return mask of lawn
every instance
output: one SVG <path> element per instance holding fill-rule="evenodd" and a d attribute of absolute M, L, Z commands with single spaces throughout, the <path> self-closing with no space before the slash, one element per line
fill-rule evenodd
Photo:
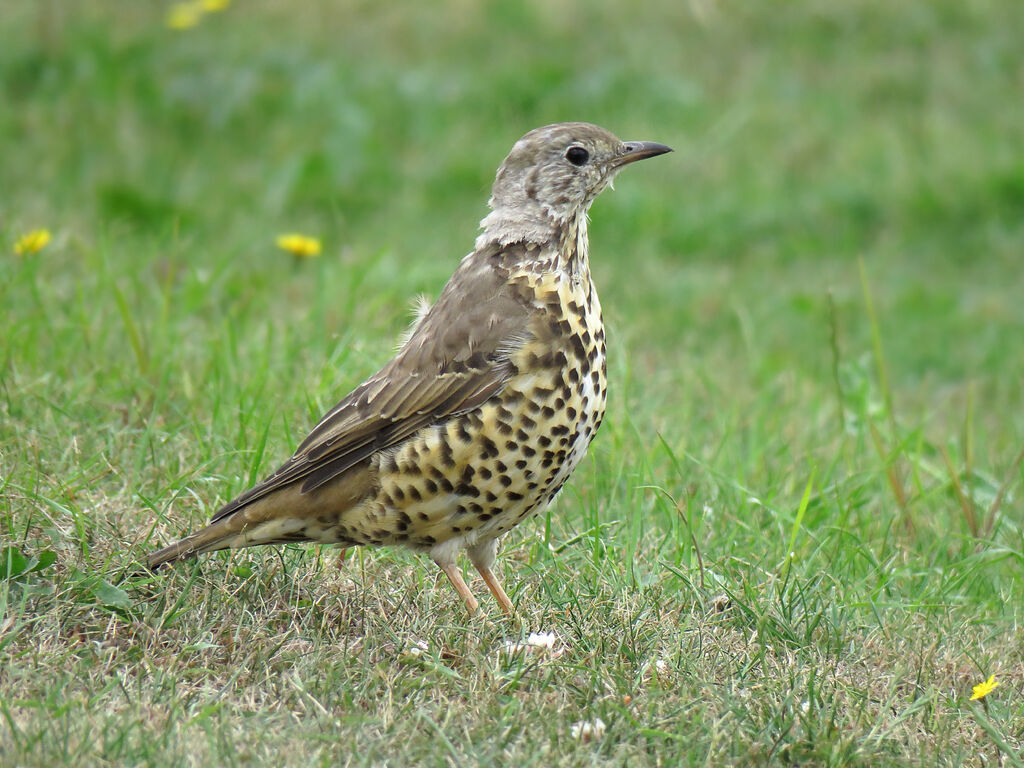
<path fill-rule="evenodd" d="M 719 2 L 380 3 L 237 0 L 180 30 L 168 27 L 169 2 L 5 0 L 0 25 L 0 765 L 754 765 L 895 766 L 1024 765 L 1024 26 L 1024 4 L 1010 0 Z M 333 547 L 293 546 L 222 553 L 151 574 L 140 567 L 146 553 L 201 525 L 220 505 L 286 459 L 319 416 L 390 357 L 416 294 L 434 297 L 473 242 L 496 166 L 520 134 L 561 119 L 595 121 L 625 138 L 667 142 L 676 153 L 631 167 L 592 208 L 591 261 L 609 329 L 610 411 L 588 457 L 550 511 L 508 535 L 498 563 L 520 620 L 505 619 L 490 596 L 472 619 L 430 560 L 403 550 L 359 550 L 339 564 Z M 321 256 L 297 260 L 274 246 L 286 231 L 320 238 Z M 38 253 L 14 254 L 15 242 L 38 227 L 53 235 Z M 553 648 L 515 647 L 532 632 L 553 633 Z M 998 688 L 972 702 L 972 688 L 994 675 Z"/>

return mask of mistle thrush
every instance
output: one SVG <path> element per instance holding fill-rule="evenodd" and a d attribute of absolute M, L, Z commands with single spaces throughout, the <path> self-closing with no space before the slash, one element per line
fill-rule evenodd
<path fill-rule="evenodd" d="M 150 567 L 220 549 L 290 542 L 336 543 L 343 545 L 403 545 L 429 553 L 473 613 L 479 607 L 455 562 L 463 548 L 504 611 L 512 612 L 512 604 L 492 571 L 501 536 L 551 503 L 585 453 L 604 416 L 606 401 L 605 329 L 589 266 L 587 224 L 590 204 L 625 164 L 671 151 L 668 146 L 649 142 L 624 142 L 600 127 L 580 122 L 549 125 L 527 133 L 514 146 L 498 170 L 475 250 L 464 258 L 434 305 L 423 313 L 395 357 L 327 413 L 289 460 L 270 476 L 220 509 L 207 527 L 149 556 Z"/>

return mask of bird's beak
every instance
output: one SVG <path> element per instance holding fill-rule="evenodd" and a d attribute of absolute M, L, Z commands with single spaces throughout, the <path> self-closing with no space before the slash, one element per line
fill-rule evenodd
<path fill-rule="evenodd" d="M 632 141 L 625 143 L 623 152 L 614 163 L 617 168 L 633 162 L 674 151 L 672 148 L 660 143 L 639 141 Z"/>

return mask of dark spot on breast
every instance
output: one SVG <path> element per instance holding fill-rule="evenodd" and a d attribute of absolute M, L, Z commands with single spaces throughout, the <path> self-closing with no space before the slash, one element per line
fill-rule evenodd
<path fill-rule="evenodd" d="M 513 428 L 510 424 L 500 421 L 495 424 L 499 432 L 504 435 L 508 435 L 513 432 Z"/>
<path fill-rule="evenodd" d="M 512 479 L 507 475 L 501 475 L 498 479 L 501 485 L 507 488 L 512 484 Z"/>
<path fill-rule="evenodd" d="M 523 397 L 523 393 L 512 388 L 505 390 L 502 396 L 503 401 L 508 404 L 514 404 L 520 401 Z M 509 364 L 511 369 L 510 373 L 513 377 L 518 374 L 518 369 L 510 363 Z"/>
<path fill-rule="evenodd" d="M 416 486 L 409 486 L 409 495 L 413 500 L 418 502 L 422 501 L 422 496 L 419 490 Z"/>
<path fill-rule="evenodd" d="M 474 498 L 479 497 L 481 491 L 475 486 L 461 482 L 457 487 L 456 485 L 454 492 L 461 496 L 464 496 Z"/>
<path fill-rule="evenodd" d="M 513 501 L 520 501 L 525 497 L 521 494 L 513 491 L 506 492 L 506 497 Z"/>
<path fill-rule="evenodd" d="M 494 502 L 498 499 L 497 495 L 490 491 L 485 492 L 485 498 L 487 502 Z"/>
<path fill-rule="evenodd" d="M 529 463 L 525 459 L 521 459 L 515 462 L 515 467 L 521 470 L 525 469 Z"/>
<path fill-rule="evenodd" d="M 425 481 L 425 485 L 426 491 L 430 494 L 436 494 L 438 490 L 438 486 L 436 482 L 432 479 L 428 479 Z"/>
<path fill-rule="evenodd" d="M 504 462 L 500 460 L 496 462 L 496 468 L 499 473 L 504 473 L 508 471 L 508 467 Z"/>
<path fill-rule="evenodd" d="M 572 335 L 570 338 L 570 342 L 574 353 L 578 359 L 586 359 L 586 350 L 581 339 L 578 335 Z"/>
<path fill-rule="evenodd" d="M 446 440 L 442 440 L 440 448 L 442 461 L 443 465 L 448 468 L 454 467 L 455 464 L 452 447 Z"/>
<path fill-rule="evenodd" d="M 510 440 L 505 443 L 506 449 L 511 452 L 514 452 L 518 450 L 518 443 L 514 441 Z"/>
<path fill-rule="evenodd" d="M 447 477 L 440 479 L 439 484 L 441 490 L 447 493 L 451 493 L 454 487 L 451 481 Z"/>
<path fill-rule="evenodd" d="M 545 435 L 538 436 L 538 442 L 541 447 L 546 447 L 550 446 L 551 442 L 551 438 Z"/>
<path fill-rule="evenodd" d="M 555 414 L 555 410 L 549 406 L 543 406 L 541 411 L 542 415 L 545 419 L 549 419 L 553 418 Z"/>
<path fill-rule="evenodd" d="M 480 468 L 479 473 L 484 480 L 489 480 L 492 476 L 492 472 L 490 468 L 485 466 Z"/>

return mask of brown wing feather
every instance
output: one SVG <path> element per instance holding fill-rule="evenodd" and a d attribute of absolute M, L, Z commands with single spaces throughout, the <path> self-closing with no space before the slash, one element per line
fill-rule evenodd
<path fill-rule="evenodd" d="M 267 478 L 220 509 L 212 518 L 213 523 L 276 491 L 301 481 L 303 494 L 316 489 L 380 451 L 396 445 L 431 423 L 476 407 L 499 392 L 515 371 L 509 359 L 510 352 L 525 343 L 530 308 L 527 296 L 510 279 L 510 266 L 528 256 L 524 248 L 516 247 L 474 253 L 465 258 L 434 305 L 399 352 L 381 371 L 369 378 L 324 416 L 288 461 Z"/>

